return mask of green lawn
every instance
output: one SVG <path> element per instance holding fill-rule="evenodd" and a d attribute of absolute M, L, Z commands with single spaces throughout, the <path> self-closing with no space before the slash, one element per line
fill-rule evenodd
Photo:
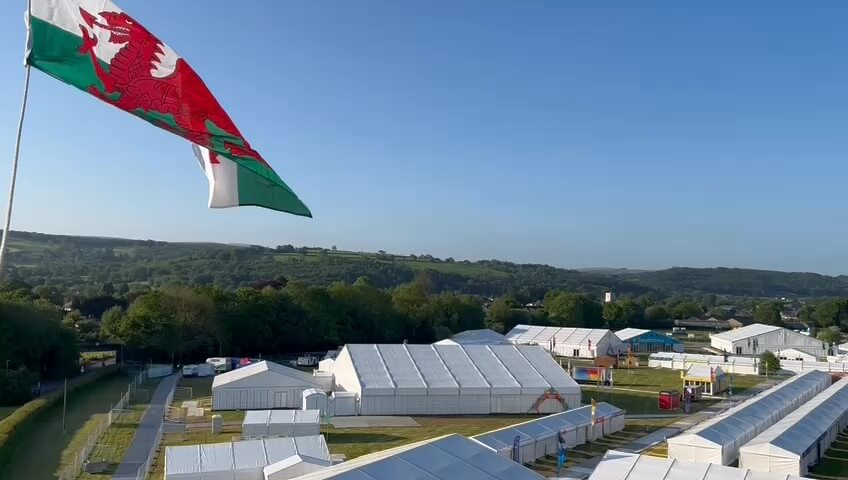
<path fill-rule="evenodd" d="M 808 473 L 807 477 L 812 478 L 820 478 L 819 475 L 823 476 L 848 479 L 848 460 L 840 460 L 828 458 L 824 458 L 815 466 L 811 469 L 812 473 Z"/>
<path fill-rule="evenodd" d="M 0 407 L 0 420 L 1 420 L 10 415 L 19 407 Z"/>
<path fill-rule="evenodd" d="M 89 456 L 89 461 L 98 462 L 104 461 L 109 463 L 109 469 L 104 474 L 92 474 L 82 473 L 79 478 L 88 480 L 93 479 L 108 480 L 123 458 L 131 443 L 142 417 L 148 406 L 147 399 L 141 403 L 132 403 L 128 411 L 120 416 L 105 432 Z M 162 379 L 152 379 L 139 387 L 152 393 Z"/>
<path fill-rule="evenodd" d="M 21 478 L 46 479 L 51 478 L 62 467 L 62 458 L 72 452 L 75 447 L 83 443 L 87 434 L 94 426 L 93 419 L 108 412 L 110 408 L 127 388 L 128 378 L 120 374 L 114 374 L 83 387 L 69 395 L 66 419 L 66 432 L 62 431 L 62 401 L 45 411 L 31 424 L 21 431 L 15 443 L 16 448 L 10 463 L 4 471 L 0 474 L 0 478 Z"/>
<path fill-rule="evenodd" d="M 176 407 L 181 407 L 183 402 L 187 400 L 194 400 L 198 401 L 198 406 L 204 408 L 205 412 L 203 417 L 186 417 L 185 421 L 189 423 L 211 422 L 211 417 L 216 414 L 222 415 L 222 421 L 236 421 L 241 422 L 244 418 L 244 411 L 212 411 L 212 395 L 211 388 L 214 377 L 182 377 L 177 388 L 172 405 Z"/>
<path fill-rule="evenodd" d="M 664 390 L 682 390 L 682 382 L 679 370 L 643 367 L 631 369 L 618 369 L 614 371 L 614 389 L 600 388 L 590 385 L 582 385 L 582 400 L 583 404 L 589 404 L 592 399 L 609 403 L 625 410 L 631 414 L 648 414 L 663 413 L 657 409 L 657 392 Z M 764 381 L 765 377 L 745 375 L 733 375 L 733 391 L 736 395 Z M 718 401 L 705 399 L 700 402 L 693 403 L 692 414 Z"/>

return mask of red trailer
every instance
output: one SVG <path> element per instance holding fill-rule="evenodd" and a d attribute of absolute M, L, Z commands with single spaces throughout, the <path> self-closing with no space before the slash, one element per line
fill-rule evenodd
<path fill-rule="evenodd" d="M 680 393 L 676 390 L 672 390 L 670 391 L 660 391 L 658 398 L 658 409 L 662 411 L 677 411 L 680 407 Z"/>

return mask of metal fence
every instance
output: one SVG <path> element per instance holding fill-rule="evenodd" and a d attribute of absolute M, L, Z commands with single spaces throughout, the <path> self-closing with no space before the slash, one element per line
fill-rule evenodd
<path fill-rule="evenodd" d="M 116 404 L 112 406 L 106 418 L 99 420 L 95 428 L 91 431 L 80 449 L 72 456 L 71 463 L 67 464 L 60 472 L 58 476 L 59 480 L 72 480 L 77 478 L 80 474 L 88 458 L 100 439 L 108 428 L 115 422 L 120 419 L 122 414 L 128 413 L 128 407 L 131 396 L 147 378 L 146 370 L 141 370 L 129 383 L 126 391 L 121 397 Z"/>

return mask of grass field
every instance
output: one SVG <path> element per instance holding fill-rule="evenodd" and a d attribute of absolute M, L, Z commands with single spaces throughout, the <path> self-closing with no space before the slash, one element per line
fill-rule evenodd
<path fill-rule="evenodd" d="M 589 404 L 592 399 L 601 402 L 607 402 L 625 410 L 632 415 L 661 413 L 657 407 L 657 392 L 664 390 L 682 390 L 682 381 L 680 377 L 680 371 L 667 369 L 642 367 L 627 370 L 622 368 L 614 371 L 614 388 L 601 388 L 590 385 L 582 385 L 582 403 Z M 765 377 L 742 375 L 733 375 L 733 387 L 734 395 L 742 392 L 764 381 Z M 693 403 L 692 413 L 696 412 L 713 404 L 718 400 L 705 399 L 700 402 Z"/>
<path fill-rule="evenodd" d="M 94 474 L 82 473 L 79 478 L 87 480 L 97 479 L 102 480 L 108 480 L 123 458 L 131 443 L 143 415 L 148 405 L 146 400 L 140 403 L 133 402 L 127 412 L 121 415 L 119 419 L 111 425 L 100 439 L 94 449 L 89 456 L 89 462 L 107 462 L 109 466 L 108 470 L 102 474 Z M 162 379 L 153 379 L 138 387 L 144 389 L 152 393 Z"/>
<path fill-rule="evenodd" d="M 451 262 L 436 262 L 424 260 L 418 260 L 407 257 L 395 256 L 394 263 L 415 271 L 432 270 L 444 273 L 475 277 L 487 276 L 492 277 L 508 277 L 508 273 L 488 268 L 484 266 Z M 321 258 L 324 254 L 317 250 L 310 250 L 307 254 L 295 253 L 283 253 L 273 254 L 274 260 L 280 262 L 292 261 L 297 259 L 311 261 L 315 261 Z M 360 258 L 391 263 L 392 260 L 382 259 L 375 254 L 361 253 L 345 251 L 327 251 L 326 255 L 335 258 Z"/>
<path fill-rule="evenodd" d="M 62 401 L 48 409 L 30 425 L 22 431 L 15 444 L 16 449 L 11 462 L 0 476 L 4 478 L 22 478 L 44 479 L 51 478 L 61 467 L 63 458 L 85 439 L 87 433 L 94 425 L 93 419 L 105 414 L 127 388 L 128 378 L 120 374 L 116 374 L 82 387 L 69 396 L 66 420 L 66 431 L 62 432 Z"/>
<path fill-rule="evenodd" d="M 237 421 L 241 422 L 244 418 L 244 411 L 227 411 L 211 412 L 212 400 L 211 386 L 213 381 L 211 377 L 184 377 L 181 378 L 176 391 L 172 405 L 179 408 L 185 400 L 194 400 L 198 401 L 198 406 L 206 409 L 203 417 L 188 417 L 184 420 L 189 423 L 210 422 L 213 414 L 220 414 L 223 421 Z"/>

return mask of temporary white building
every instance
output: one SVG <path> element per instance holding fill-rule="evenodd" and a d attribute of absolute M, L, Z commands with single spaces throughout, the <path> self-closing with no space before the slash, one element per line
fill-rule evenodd
<path fill-rule="evenodd" d="M 684 345 L 682 341 L 669 335 L 645 329 L 633 328 L 628 328 L 615 331 L 615 335 L 629 347 L 630 352 L 658 352 L 662 351 L 679 352 L 684 352 Z"/>
<path fill-rule="evenodd" d="M 493 345 L 396 345 L 354 344 L 345 346 L 338 357 L 333 370 L 337 385 L 346 391 L 355 393 L 359 400 L 358 415 L 425 415 L 517 413 L 554 413 L 580 404 L 580 386 L 539 346 Z"/>
<path fill-rule="evenodd" d="M 847 343 L 839 344 L 837 347 L 837 351 L 836 353 L 848 354 L 848 341 Z"/>
<path fill-rule="evenodd" d="M 320 435 L 320 410 L 259 410 L 257 411 L 247 411 L 243 420 L 242 435 L 246 437 L 264 437 L 271 436 L 294 437 Z"/>
<path fill-rule="evenodd" d="M 474 436 L 473 439 L 490 447 L 503 456 L 523 464 L 533 462 L 540 457 L 557 454 L 561 438 L 565 446 L 569 448 L 595 440 L 609 434 L 623 430 L 625 425 L 625 411 L 607 403 L 597 403 L 596 408 L 596 420 L 593 427 L 592 423 L 591 406 L 586 406 L 543 417 Z M 518 458 L 513 458 L 513 449 L 515 438 L 519 438 Z"/>
<path fill-rule="evenodd" d="M 454 345 L 458 344 L 465 345 L 482 345 L 501 344 L 506 343 L 504 335 L 493 330 L 489 329 L 477 329 L 473 330 L 467 330 L 456 334 L 447 339 L 442 340 L 434 343 L 441 345 Z"/>
<path fill-rule="evenodd" d="M 592 358 L 605 355 L 616 355 L 627 352 L 627 347 L 612 331 L 605 329 L 569 328 L 525 325 L 518 325 L 505 335 L 507 341 L 514 344 L 527 345 L 537 345 L 559 356 L 569 357 Z"/>
<path fill-rule="evenodd" d="M 282 462 L 294 473 L 303 470 L 328 467 L 332 464 L 329 451 L 323 436 L 315 436 L 288 438 L 272 438 L 223 443 L 167 447 L 165 451 L 165 480 L 264 480 L 265 476 L 264 471 L 265 467 Z M 277 475 L 275 480 L 295 477 Z"/>
<path fill-rule="evenodd" d="M 667 439 L 668 457 L 682 460 L 701 461 L 730 466 L 738 457 L 740 447 L 773 425 L 779 420 L 811 399 L 830 385 L 830 375 L 817 371 L 811 371 L 794 377 L 702 423 L 678 436 Z"/>
<path fill-rule="evenodd" d="M 827 344 L 814 338 L 781 327 L 756 323 L 729 331 L 710 335 L 712 348 L 735 355 L 759 355 L 767 351 L 776 352 L 786 349 L 795 349 L 817 357 L 825 357 L 828 353 Z"/>
<path fill-rule="evenodd" d="M 456 434 L 454 434 L 363 456 L 299 478 L 298 480 L 493 480 L 544 480 L 544 477 L 518 463 L 505 458 L 480 443 Z"/>
<path fill-rule="evenodd" d="M 707 463 L 684 461 L 678 459 L 662 458 L 625 452 L 610 450 L 604 456 L 588 479 L 593 480 L 766 480 L 809 480 L 797 476 L 781 474 L 770 474 L 743 468 L 738 468 Z"/>
<path fill-rule="evenodd" d="M 759 435 L 740 449 L 739 466 L 756 470 L 797 475 L 807 475 L 809 466 L 819 461 L 842 430 L 848 427 L 848 376 L 833 385 Z"/>
<path fill-rule="evenodd" d="M 654 368 L 667 368 L 679 370 L 687 370 L 693 365 L 699 364 L 716 367 L 720 367 L 727 373 L 753 375 L 759 374 L 759 366 L 760 362 L 758 358 L 750 357 L 705 355 L 699 354 L 660 352 L 654 353 L 649 356 L 648 366 Z"/>
<path fill-rule="evenodd" d="M 302 396 L 302 408 L 305 410 L 318 410 L 321 418 L 325 418 L 329 412 L 329 401 L 326 392 L 318 389 L 308 389 L 303 391 Z"/>
<path fill-rule="evenodd" d="M 354 392 L 347 392 L 335 391 L 337 392 L 332 392 L 329 403 L 331 416 L 352 416 L 357 415 L 357 394 Z"/>
<path fill-rule="evenodd" d="M 212 388 L 213 400 L 213 410 L 238 410 L 292 408 L 302 408 L 302 391 L 311 388 L 319 388 L 311 374 L 271 362 L 261 361 L 214 377 Z"/>

